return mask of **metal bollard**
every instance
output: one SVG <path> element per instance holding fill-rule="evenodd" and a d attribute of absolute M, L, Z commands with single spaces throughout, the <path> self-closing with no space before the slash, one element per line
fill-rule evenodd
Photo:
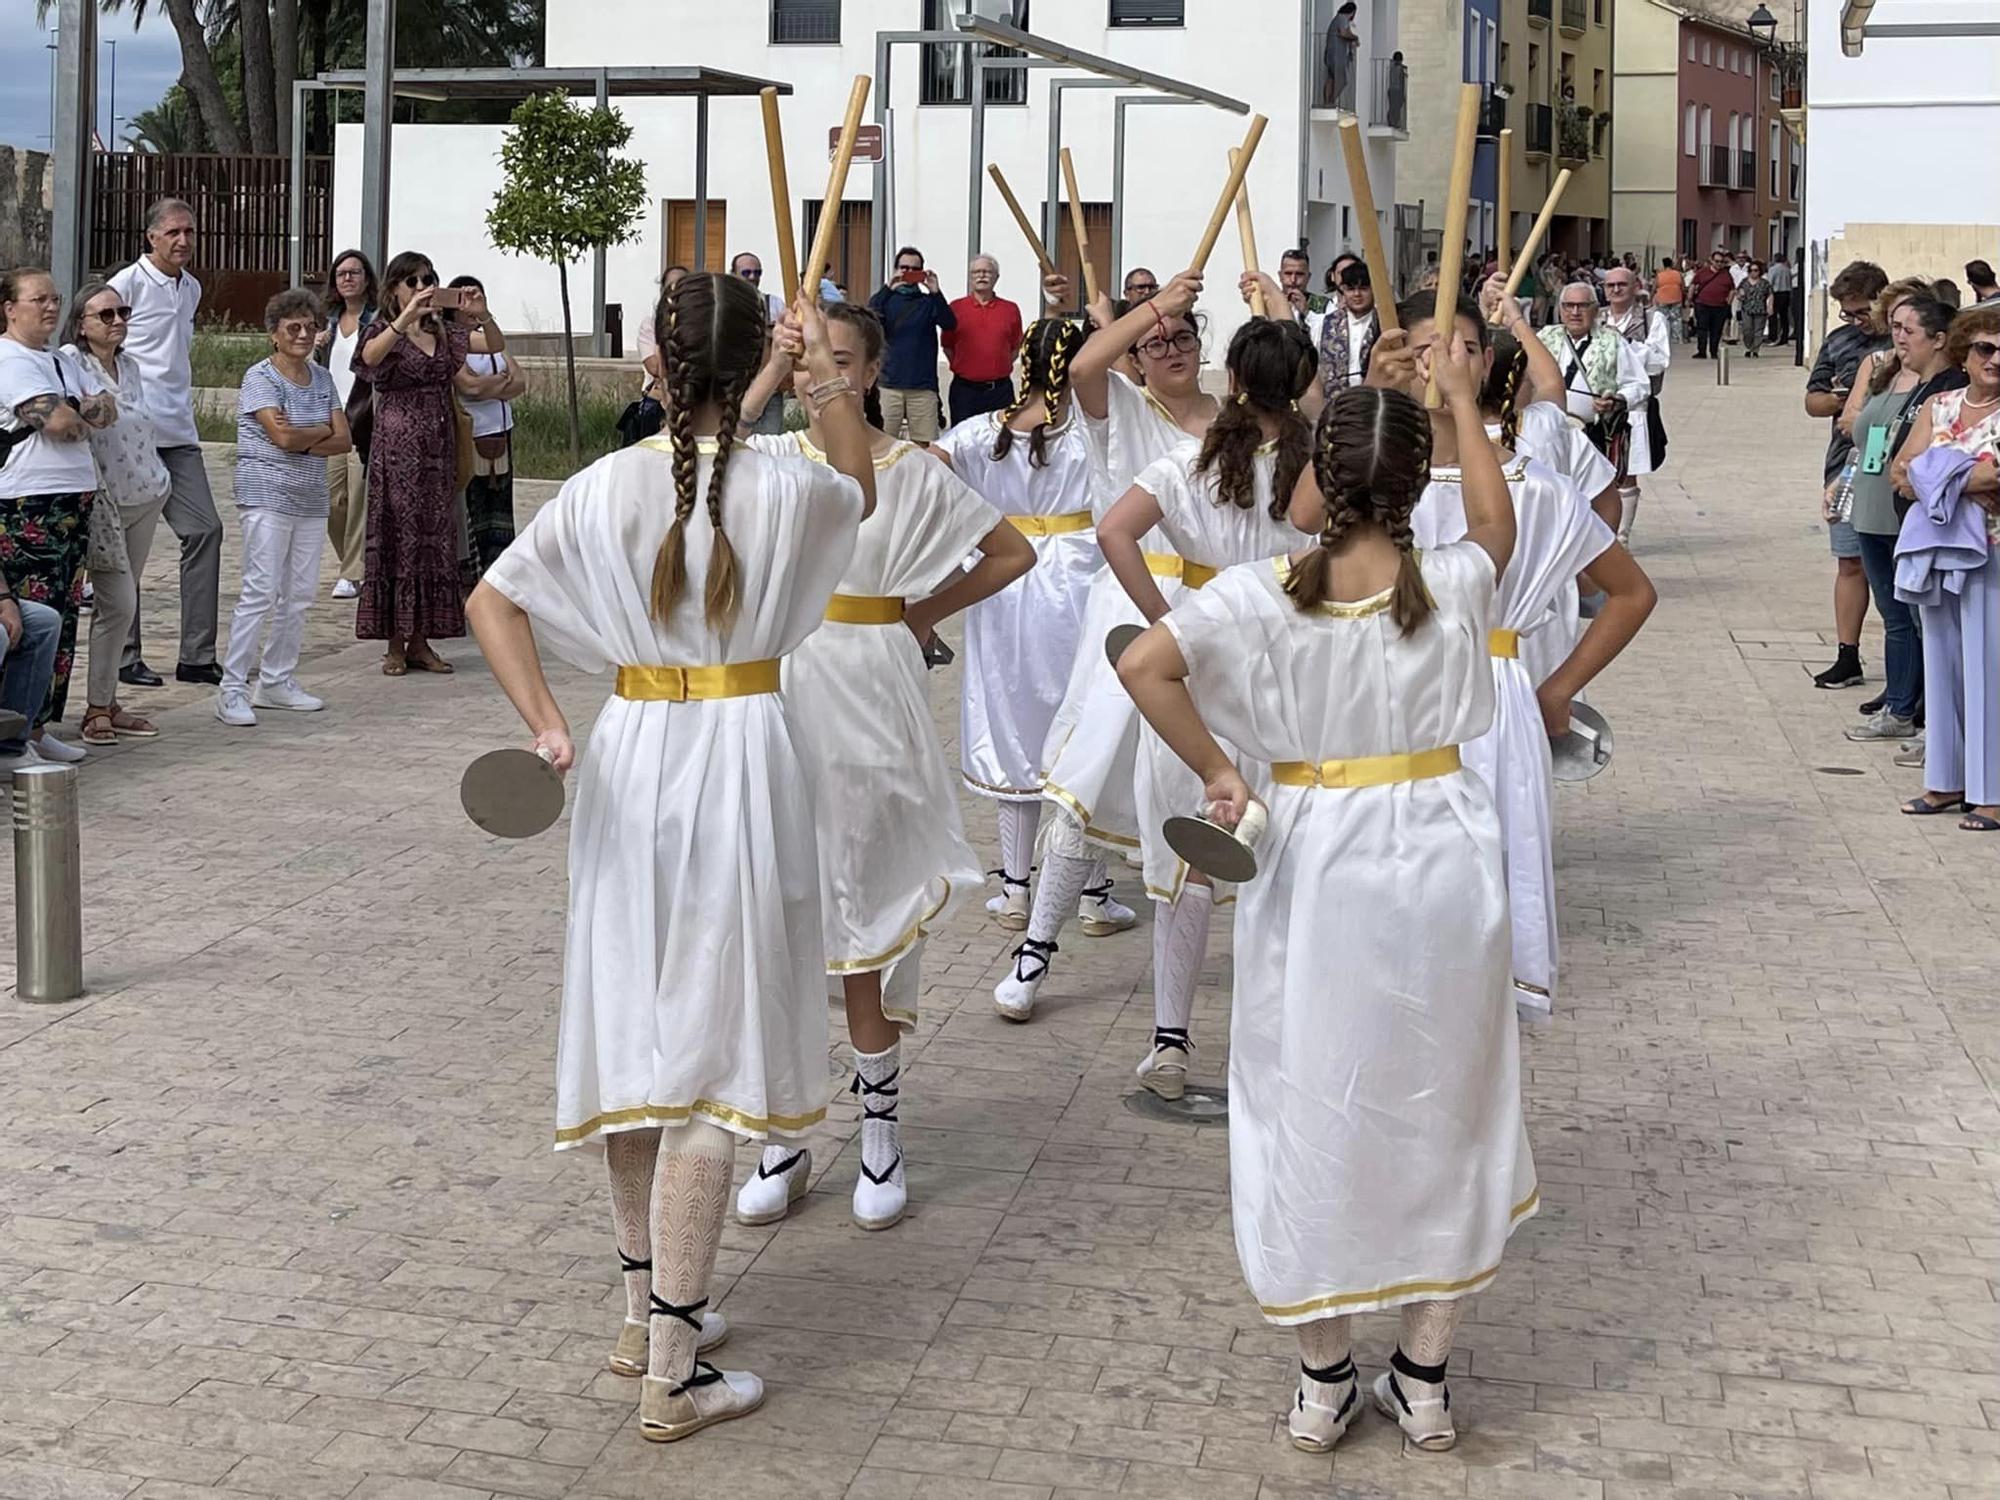
<path fill-rule="evenodd" d="M 1730 386 L 1729 352 L 1726 346 L 1718 344 L 1715 352 L 1716 364 L 1716 382 L 1718 386 Z"/>
<path fill-rule="evenodd" d="M 67 765 L 36 765 L 17 769 L 12 777 L 17 943 L 17 993 L 22 1000 L 49 1003 L 71 1001 L 82 994 L 80 860 L 76 770 Z"/>

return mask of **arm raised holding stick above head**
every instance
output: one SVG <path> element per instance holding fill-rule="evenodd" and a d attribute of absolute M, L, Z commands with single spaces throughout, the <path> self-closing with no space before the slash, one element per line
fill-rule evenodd
<path fill-rule="evenodd" d="M 1363 256 L 1375 294 L 1375 303 L 1381 332 L 1385 334 L 1398 330 L 1395 287 L 1383 244 L 1358 121 L 1350 116 L 1342 116 L 1338 128 L 1362 240 Z"/>
<path fill-rule="evenodd" d="M 798 254 L 792 219 L 792 210 L 777 91 L 773 86 L 760 90 L 767 154 L 767 162 L 785 301 L 788 306 L 797 300 L 799 281 Z"/>
<path fill-rule="evenodd" d="M 1463 264 L 1465 227 L 1477 141 L 1477 129 L 1481 92 L 1479 84 L 1464 84 L 1461 90 L 1454 137 L 1454 154 L 1446 201 L 1445 221 L 1439 255 L 1438 297 L 1440 307 L 1455 307 Z M 1434 360 L 1425 404 L 1433 410 L 1440 408 L 1443 401 L 1437 379 L 1437 364 Z"/>
<path fill-rule="evenodd" d="M 829 176 L 827 190 L 822 202 L 822 210 L 807 261 L 801 268 L 800 285 L 811 290 L 815 296 L 827 266 L 857 137 L 872 82 L 866 74 L 855 78 Z"/>
<path fill-rule="evenodd" d="M 1233 156 L 1229 176 L 1190 265 L 1190 270 L 1198 277 L 1205 271 L 1207 262 L 1219 237 L 1224 223 L 1235 204 L 1267 123 L 1262 114 L 1253 116 L 1241 147 Z"/>

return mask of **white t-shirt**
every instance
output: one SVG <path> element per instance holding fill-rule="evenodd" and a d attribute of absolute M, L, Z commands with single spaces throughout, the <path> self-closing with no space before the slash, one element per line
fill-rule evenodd
<path fill-rule="evenodd" d="M 349 399 L 354 382 L 352 363 L 358 345 L 360 326 L 358 322 L 353 334 L 341 334 L 337 328 L 328 350 L 327 369 L 332 378 L 340 402 L 344 407 Z"/>
<path fill-rule="evenodd" d="M 480 400 L 461 397 L 461 402 L 471 421 L 474 438 L 496 436 L 509 432 L 513 425 L 511 403 L 503 400 Z M 470 352 L 466 358 L 466 370 L 474 375 L 488 376 L 500 373 L 510 366 L 507 355 Z"/>
<path fill-rule="evenodd" d="M 13 498 L 95 491 L 99 481 L 89 442 L 82 436 L 73 441 L 57 441 L 37 432 L 13 447 L 0 471 L 0 497 Z M 15 431 L 21 426 L 14 409 L 35 397 L 46 395 L 80 397 L 101 392 L 105 386 L 75 360 L 54 350 L 33 350 L 10 337 L 0 336 L 0 429 Z"/>
<path fill-rule="evenodd" d="M 143 258 L 110 277 L 110 284 L 133 310 L 125 351 L 139 366 L 157 441 L 163 447 L 198 445 L 199 436 L 194 416 L 191 387 L 191 343 L 202 288 L 190 272 L 173 277 L 155 267 L 150 258 Z"/>

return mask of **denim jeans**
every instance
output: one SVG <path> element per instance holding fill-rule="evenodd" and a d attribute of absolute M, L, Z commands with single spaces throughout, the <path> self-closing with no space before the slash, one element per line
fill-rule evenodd
<path fill-rule="evenodd" d="M 40 713 L 49 690 L 63 620 L 58 610 L 32 600 L 17 599 L 23 626 L 21 641 L 9 647 L 4 632 L 0 636 L 0 707 L 20 714 L 32 725 Z M 0 740 L 0 755 L 20 756 L 24 748 L 23 739 Z"/>
<path fill-rule="evenodd" d="M 1896 535 L 1857 532 L 1863 569 L 1885 632 L 1885 708 L 1899 718 L 1912 719 L 1922 701 L 1924 684 L 1922 645 L 1915 608 L 1895 598 L 1894 587 Z"/>

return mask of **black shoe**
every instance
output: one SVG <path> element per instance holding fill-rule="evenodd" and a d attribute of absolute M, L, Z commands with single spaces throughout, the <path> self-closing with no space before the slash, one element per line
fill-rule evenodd
<path fill-rule="evenodd" d="M 1858 711 L 1863 718 L 1871 717 L 1886 706 L 1887 697 L 1886 691 L 1860 704 Z"/>
<path fill-rule="evenodd" d="M 1854 686 L 1863 681 L 1863 674 L 1858 652 L 1843 648 L 1839 654 L 1835 663 L 1813 677 L 1814 686 L 1823 689 L 1840 689 Z"/>
<path fill-rule="evenodd" d="M 178 682 L 218 686 L 223 682 L 223 673 L 218 663 L 202 664 L 181 663 L 177 665 L 175 675 Z"/>
<path fill-rule="evenodd" d="M 120 669 L 118 676 L 120 682 L 125 685 L 151 688 L 163 686 L 163 679 L 141 660 Z"/>

